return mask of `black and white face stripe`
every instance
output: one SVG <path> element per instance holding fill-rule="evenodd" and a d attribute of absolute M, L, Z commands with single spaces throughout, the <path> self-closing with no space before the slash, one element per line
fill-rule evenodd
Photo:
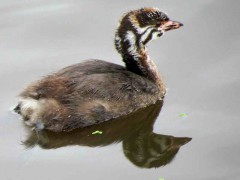
<path fill-rule="evenodd" d="M 144 45 L 145 45 L 152 40 L 153 40 L 163 35 L 163 32 L 160 30 L 151 28 L 143 34 L 141 36 L 141 40 Z"/>
<path fill-rule="evenodd" d="M 156 39 L 163 35 L 164 31 L 163 29 L 154 27 L 152 26 L 140 27 L 136 25 L 135 26 L 133 22 L 132 27 L 133 25 L 133 31 L 136 35 L 136 39 L 138 40 L 145 45 L 152 40 Z"/>
<path fill-rule="evenodd" d="M 145 45 L 152 40 L 156 39 L 163 35 L 163 30 L 159 28 L 158 29 L 151 26 L 142 28 L 134 26 L 132 26 L 132 28 L 121 34 L 118 34 L 118 32 L 115 36 L 115 46 L 119 53 L 124 54 L 129 54 L 134 57 L 138 57 L 138 55 L 139 55 L 137 50 L 140 48 L 144 48 Z"/>
<path fill-rule="evenodd" d="M 155 28 L 151 26 L 145 27 L 144 28 L 133 26 L 133 31 L 136 35 L 136 40 L 138 40 L 145 45 L 152 40 L 156 39 L 163 35 L 164 31 L 163 30 L 159 28 Z"/>

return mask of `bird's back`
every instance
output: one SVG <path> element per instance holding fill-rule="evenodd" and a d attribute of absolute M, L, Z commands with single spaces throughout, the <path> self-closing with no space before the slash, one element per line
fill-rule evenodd
<path fill-rule="evenodd" d="M 152 82 L 144 77 L 131 72 L 119 65 L 99 60 L 91 60 L 85 62 L 70 66 L 63 69 L 52 75 L 48 76 L 37 82 L 31 85 L 24 91 L 20 95 L 21 99 L 21 113 L 27 120 L 25 121 L 32 120 L 35 124 L 39 121 L 43 122 L 45 128 L 55 131 L 69 131 L 73 129 L 103 122 L 126 114 L 154 103 L 159 99 L 157 86 Z"/>

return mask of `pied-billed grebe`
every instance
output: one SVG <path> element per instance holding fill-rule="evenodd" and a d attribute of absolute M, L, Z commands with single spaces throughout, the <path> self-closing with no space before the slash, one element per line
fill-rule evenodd
<path fill-rule="evenodd" d="M 115 35 L 115 45 L 117 50 L 121 55 L 125 63 L 126 67 L 107 62 L 100 60 L 90 60 L 83 63 L 76 64 L 65 68 L 34 83 L 29 86 L 21 93 L 19 102 L 15 109 L 23 118 L 26 125 L 39 129 L 46 129 L 57 132 L 64 131 L 70 131 L 76 128 L 83 127 L 103 122 L 126 114 L 154 103 L 158 100 L 162 99 L 165 93 L 165 88 L 161 77 L 154 63 L 148 56 L 145 46 L 148 42 L 158 37 L 162 36 L 164 32 L 178 28 L 183 25 L 178 22 L 170 20 L 167 15 L 156 8 L 141 8 L 143 9 L 134 10 L 127 13 L 121 19 Z"/>

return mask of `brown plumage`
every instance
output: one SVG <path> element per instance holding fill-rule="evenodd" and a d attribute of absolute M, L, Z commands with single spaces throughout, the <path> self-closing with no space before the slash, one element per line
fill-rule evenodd
<path fill-rule="evenodd" d="M 70 131 L 74 129 L 100 123 L 126 114 L 154 103 L 163 98 L 165 91 L 162 79 L 154 63 L 149 58 L 143 43 L 147 39 L 148 41 L 155 38 L 156 34 L 161 34 L 166 28 L 162 22 L 166 22 L 166 15 L 155 8 L 146 8 L 140 10 L 132 11 L 125 15 L 122 19 L 116 33 L 115 44 L 118 51 L 121 55 L 127 67 L 125 67 L 100 60 L 90 60 L 83 63 L 76 64 L 65 68 L 34 83 L 25 89 L 20 95 L 19 105 L 14 110 L 21 114 L 26 124 L 37 129 L 48 129 L 56 132 L 63 131 Z M 175 25 L 173 29 L 180 26 L 182 24 L 168 20 L 168 24 Z M 144 19 L 147 21 L 145 25 L 141 24 Z M 156 27 L 156 22 L 161 25 Z"/>
<path fill-rule="evenodd" d="M 20 94 L 20 98 L 28 98 L 30 97 L 38 101 L 44 100 L 42 109 L 39 116 L 45 125 L 45 127 L 54 131 L 55 129 L 70 130 L 78 127 L 82 127 L 94 124 L 126 114 L 145 106 L 155 103 L 158 98 L 156 95 L 157 89 L 154 83 L 145 79 L 145 78 L 126 70 L 124 67 L 98 60 L 93 60 L 68 67 L 33 84 Z"/>

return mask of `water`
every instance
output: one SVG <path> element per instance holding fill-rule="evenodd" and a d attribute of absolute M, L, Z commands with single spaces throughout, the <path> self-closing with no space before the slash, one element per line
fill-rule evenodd
<path fill-rule="evenodd" d="M 0 0 L 0 80 L 1 84 L 0 125 L 1 148 L 0 153 L 0 179 L 87 179 L 91 180 L 102 179 L 163 179 L 206 180 L 225 179 L 238 180 L 240 176 L 239 139 L 240 133 L 238 129 L 239 121 L 239 99 L 240 77 L 239 64 L 240 26 L 238 22 L 239 12 L 239 2 L 235 1 L 213 0 L 192 1 L 188 0 L 183 2 L 175 0 L 170 2 L 155 0 L 132 2 L 125 0 L 116 2 L 112 0 L 98 1 L 58 1 L 54 0 L 46 1 L 33 0 L 23 1 L 10 1 Z M 120 64 L 122 63 L 113 46 L 113 38 L 116 25 L 119 18 L 123 12 L 145 6 L 154 6 L 163 9 L 172 19 L 182 22 L 185 26 L 178 30 L 168 33 L 159 40 L 152 42 L 148 47 L 150 56 L 157 64 L 167 83 L 168 92 L 160 113 L 156 119 L 158 107 L 152 107 L 134 115 L 135 121 L 130 123 L 128 118 L 89 128 L 71 135 L 57 135 L 46 132 L 37 134 L 25 129 L 18 116 L 12 114 L 9 110 L 16 102 L 16 95 L 29 83 L 61 68 L 91 58 L 96 58 Z M 163 153 L 159 150 L 169 147 L 176 147 L 176 144 L 172 146 L 168 142 L 177 142 L 177 137 L 188 137 L 193 139 L 181 147 L 173 160 L 165 166 L 150 169 L 148 165 L 138 165 L 133 155 L 137 153 L 134 148 L 138 146 L 136 139 L 141 138 L 141 142 L 155 142 L 157 146 L 151 143 L 147 146 L 143 143 L 138 147 L 148 147 L 148 152 L 144 159 L 151 163 L 150 155 L 160 153 L 155 158 L 161 157 Z M 186 113 L 187 117 L 180 117 L 179 113 Z M 93 135 L 96 130 L 103 133 Z M 153 117 L 147 116 L 149 112 Z"/>

